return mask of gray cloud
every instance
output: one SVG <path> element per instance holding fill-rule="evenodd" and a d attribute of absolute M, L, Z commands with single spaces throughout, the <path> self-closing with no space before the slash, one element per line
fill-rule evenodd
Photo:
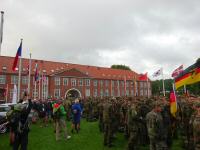
<path fill-rule="evenodd" d="M 180 1 L 176 0 L 172 1 L 156 0 L 149 1 L 143 0 L 77 0 L 72 1 L 68 0 L 62 0 L 58 1 L 50 0 L 22 0 L 18 1 L 12 0 L 1 0 L 0 9 L 5 11 L 4 38 L 2 49 L 3 55 L 9 55 L 14 56 L 19 43 L 19 38 L 24 37 L 24 51 L 23 55 L 27 57 L 31 50 L 34 58 L 92 65 L 105 66 L 109 66 L 113 64 L 126 64 L 138 72 L 149 72 L 150 75 L 161 67 L 163 67 L 167 78 L 176 67 L 182 64 L 187 66 L 193 63 L 200 55 L 200 27 L 200 22 L 199 18 L 200 14 L 200 8 L 199 10 L 200 1 L 196 0 L 191 1 L 185 0 Z"/>

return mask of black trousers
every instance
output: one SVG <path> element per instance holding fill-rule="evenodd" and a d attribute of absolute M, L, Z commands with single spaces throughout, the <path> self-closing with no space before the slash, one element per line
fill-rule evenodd
<path fill-rule="evenodd" d="M 18 133 L 15 134 L 15 136 L 13 146 L 13 150 L 18 150 L 21 144 L 21 150 L 27 150 L 28 140 L 28 131 L 24 131 L 24 132 L 20 134 Z"/>

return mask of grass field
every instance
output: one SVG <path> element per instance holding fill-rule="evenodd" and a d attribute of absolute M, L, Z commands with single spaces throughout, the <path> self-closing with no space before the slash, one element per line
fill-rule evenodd
<path fill-rule="evenodd" d="M 79 134 L 69 134 L 73 137 L 71 139 L 67 141 L 63 139 L 57 142 L 55 140 L 55 136 L 54 131 L 52 126 L 51 126 L 44 128 L 40 128 L 39 125 L 31 125 L 31 130 L 29 136 L 29 141 L 28 150 L 125 150 L 127 142 L 122 134 L 118 134 L 117 137 L 114 142 L 115 147 L 111 148 L 104 147 L 103 144 L 103 136 L 99 131 L 97 122 L 86 122 L 84 119 L 81 124 L 81 130 Z M 0 150 L 9 150 L 12 148 L 9 146 L 8 135 L 9 134 L 3 134 L 5 135 L 0 135 Z M 179 141 L 175 141 L 172 150 L 183 150 L 180 147 Z M 141 150 L 148 150 L 148 147 L 142 147 Z M 67 123 L 68 129 L 70 128 L 70 123 Z"/>

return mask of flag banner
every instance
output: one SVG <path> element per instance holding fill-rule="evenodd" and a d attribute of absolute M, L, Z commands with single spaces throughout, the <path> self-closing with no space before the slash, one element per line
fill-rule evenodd
<path fill-rule="evenodd" d="M 12 70 L 15 71 L 16 71 L 16 69 L 19 57 L 21 57 L 22 49 L 22 40 L 18 49 L 13 63 Z"/>
<path fill-rule="evenodd" d="M 178 76 L 182 71 L 183 73 L 183 65 L 180 66 L 176 69 L 174 70 L 171 76 L 174 78 Z"/>
<path fill-rule="evenodd" d="M 200 82 L 200 62 L 196 62 L 196 63 L 192 65 L 179 74 L 175 79 L 175 85 L 176 89 L 177 89 L 185 85 L 188 85 L 193 84 L 199 82 Z"/>
<path fill-rule="evenodd" d="M 37 81 L 38 83 L 39 79 L 38 66 L 38 64 L 35 64 L 35 74 L 34 77 L 36 83 Z"/>
<path fill-rule="evenodd" d="M 153 77 L 156 77 L 161 75 L 162 73 L 162 68 L 160 69 L 153 74 Z"/>
<path fill-rule="evenodd" d="M 170 112 L 175 118 L 176 116 L 177 108 L 177 104 L 175 92 L 173 91 L 171 92 L 170 93 Z"/>
<path fill-rule="evenodd" d="M 140 74 L 139 79 L 141 81 L 147 81 L 148 79 L 147 74 L 149 73 L 144 73 L 146 74 Z"/>
<path fill-rule="evenodd" d="M 12 103 L 16 104 L 17 102 L 17 87 L 15 83 L 14 87 L 12 101 Z"/>

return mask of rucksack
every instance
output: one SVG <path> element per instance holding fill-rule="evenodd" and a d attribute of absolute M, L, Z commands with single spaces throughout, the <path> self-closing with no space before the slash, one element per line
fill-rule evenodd
<path fill-rule="evenodd" d="M 20 104 L 16 104 L 14 107 L 14 109 L 12 109 L 6 113 L 6 116 L 9 122 L 11 127 L 14 131 L 18 133 L 21 133 L 25 130 L 23 129 L 27 129 L 29 125 L 28 123 L 28 119 L 25 120 L 27 121 L 23 124 L 22 125 L 21 118 L 22 120 L 21 116 L 22 112 L 26 106 L 26 105 L 19 103 Z"/>

